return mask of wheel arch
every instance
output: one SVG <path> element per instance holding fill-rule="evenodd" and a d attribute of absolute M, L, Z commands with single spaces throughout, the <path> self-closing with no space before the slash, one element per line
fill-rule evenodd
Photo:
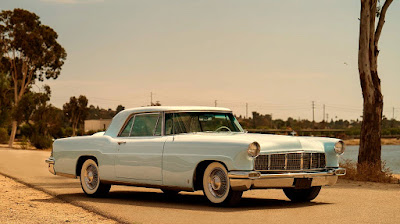
<path fill-rule="evenodd" d="M 76 176 L 80 176 L 80 171 L 81 173 L 82 166 L 85 161 L 89 159 L 93 159 L 96 163 L 98 166 L 98 160 L 95 156 L 91 155 L 83 155 L 79 157 L 77 161 L 76 166 L 75 172 Z"/>
<path fill-rule="evenodd" d="M 203 185 L 202 183 L 203 177 L 205 170 L 210 163 L 216 162 L 220 163 L 225 167 L 228 172 L 229 170 L 225 163 L 221 161 L 217 160 L 204 160 L 200 162 L 199 162 L 196 167 L 194 171 L 193 178 L 193 187 L 195 191 L 197 190 L 201 190 L 203 189 Z"/>

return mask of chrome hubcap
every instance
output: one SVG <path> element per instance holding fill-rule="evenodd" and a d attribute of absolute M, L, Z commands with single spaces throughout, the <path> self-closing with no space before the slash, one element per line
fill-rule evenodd
<path fill-rule="evenodd" d="M 91 190 L 95 189 L 98 183 L 98 175 L 97 168 L 95 166 L 91 165 L 89 165 L 86 169 L 84 173 L 84 178 L 86 186 Z"/>
<path fill-rule="evenodd" d="M 214 191 L 215 190 L 219 190 L 221 186 L 221 181 L 220 177 L 216 176 L 214 176 L 211 180 L 211 185 Z"/>
<path fill-rule="evenodd" d="M 93 180 L 93 173 L 92 172 L 88 172 L 88 175 L 87 176 L 89 180 L 89 182 L 92 182 Z"/>
<path fill-rule="evenodd" d="M 208 188 L 211 194 L 215 197 L 220 198 L 224 196 L 228 189 L 227 188 L 227 177 L 224 171 L 220 168 L 215 168 L 211 173 L 209 177 Z"/>

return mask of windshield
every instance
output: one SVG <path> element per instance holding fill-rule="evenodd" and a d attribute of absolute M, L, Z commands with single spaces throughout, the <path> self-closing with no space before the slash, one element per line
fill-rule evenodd
<path fill-rule="evenodd" d="M 230 113 L 204 112 L 182 112 L 178 113 L 169 113 L 165 114 L 165 132 L 167 135 L 172 134 L 188 133 L 197 132 L 243 132 L 243 130 L 238 122 L 234 116 Z"/>

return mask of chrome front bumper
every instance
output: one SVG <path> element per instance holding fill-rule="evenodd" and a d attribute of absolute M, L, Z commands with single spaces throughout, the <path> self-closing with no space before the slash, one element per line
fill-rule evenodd
<path fill-rule="evenodd" d="M 255 189 L 278 188 L 286 188 L 295 187 L 295 179 L 301 178 L 305 178 L 312 179 L 311 186 L 328 186 L 333 185 L 337 182 L 338 176 L 346 175 L 346 169 L 340 168 L 332 168 L 324 171 L 316 172 L 307 172 L 285 173 L 262 174 L 257 171 L 231 171 L 228 175 L 230 180 L 230 184 L 233 190 L 244 190 Z"/>
<path fill-rule="evenodd" d="M 55 161 L 53 157 L 51 157 L 48 159 L 44 161 L 48 164 L 48 168 L 49 172 L 55 175 L 56 175 L 56 173 L 54 167 Z"/>

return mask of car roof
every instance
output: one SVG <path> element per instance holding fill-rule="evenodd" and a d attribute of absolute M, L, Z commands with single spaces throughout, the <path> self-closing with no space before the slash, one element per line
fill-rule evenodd
<path fill-rule="evenodd" d="M 124 124 L 126 120 L 130 115 L 134 113 L 155 112 L 165 112 L 172 111 L 170 112 L 188 111 L 199 112 L 203 111 L 216 112 L 232 112 L 229 108 L 216 107 L 194 106 L 150 106 L 148 107 L 140 107 L 127 109 L 120 112 L 116 115 L 114 117 L 110 125 L 105 133 L 105 135 L 111 136 L 112 137 L 116 137 Z"/>
<path fill-rule="evenodd" d="M 170 111 L 224 111 L 231 112 L 231 110 L 227 108 L 220 107 L 216 107 L 196 106 L 148 106 L 146 107 L 140 107 L 127 109 L 122 112 L 126 113 L 145 112 L 151 112 Z"/>

